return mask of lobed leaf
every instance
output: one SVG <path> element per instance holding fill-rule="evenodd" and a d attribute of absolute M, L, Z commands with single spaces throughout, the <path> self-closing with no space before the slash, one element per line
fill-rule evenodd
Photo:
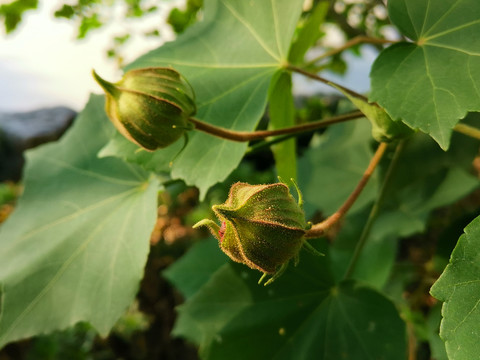
<path fill-rule="evenodd" d="M 452 253 L 450 261 L 443 273 L 431 289 L 431 295 L 444 302 L 442 309 L 443 318 L 440 329 L 440 336 L 445 341 L 448 357 L 452 360 L 468 360 L 477 358 L 480 351 L 480 330 L 478 325 L 480 321 L 480 312 L 479 308 L 480 298 L 480 217 L 476 217 L 465 229 L 465 233 L 459 239 L 457 245 Z"/>
<path fill-rule="evenodd" d="M 191 27 L 174 42 L 168 43 L 138 59 L 128 69 L 153 66 L 172 66 L 185 76 L 194 88 L 197 98 L 198 112 L 196 116 L 201 120 L 233 130 L 250 131 L 254 130 L 265 109 L 270 81 L 272 77 L 286 62 L 291 40 L 302 9 L 303 0 L 265 0 L 255 1 L 219 0 L 207 0 L 205 4 L 204 21 Z M 238 165 L 245 152 L 247 144 L 228 141 L 216 138 L 206 134 L 196 132 L 191 135 L 189 144 L 172 164 L 172 177 L 183 179 L 187 184 L 197 186 L 200 190 L 202 199 L 213 184 L 223 181 Z"/>
<path fill-rule="evenodd" d="M 149 249 L 149 236 L 156 219 L 156 201 L 157 181 L 150 179 L 149 174 L 138 167 L 125 163 L 118 159 L 98 159 L 96 154 L 114 132 L 113 126 L 103 115 L 103 97 L 93 96 L 73 127 L 59 142 L 28 152 L 25 174 L 25 191 L 14 212 L 0 230 L 0 282 L 3 286 L 0 325 L 0 347 L 11 341 L 67 327 L 81 321 L 88 321 L 104 336 L 110 329 L 132 301 L 137 291 Z"/>
<path fill-rule="evenodd" d="M 369 99 L 378 103 L 386 110 L 393 119 L 400 119 L 411 127 L 429 134 L 444 150 L 448 148 L 453 127 L 470 111 L 480 111 L 480 50 L 480 2 L 473 0 L 445 0 L 433 2 L 429 0 L 389 0 L 388 5 L 389 14 L 392 21 L 411 42 L 402 42 L 394 45 L 383 51 L 376 60 L 371 71 L 372 91 Z"/>
<path fill-rule="evenodd" d="M 217 240 L 212 237 L 207 240 L 199 242 L 193 245 L 185 255 L 165 270 L 162 274 L 170 281 L 174 283 L 176 287 L 183 295 L 187 299 L 193 295 L 209 280 L 210 276 L 224 264 L 228 259 L 220 249 Z"/>
<path fill-rule="evenodd" d="M 176 157 L 181 152 L 183 145 L 183 138 L 160 151 L 150 152 L 140 147 L 127 139 L 117 131 L 116 131 L 106 145 L 99 151 L 98 155 L 100 158 L 117 157 L 129 162 L 140 165 L 145 169 L 158 174 L 167 173 L 171 170 L 171 166 Z"/>
<path fill-rule="evenodd" d="M 179 317 L 173 333 L 200 343 L 200 354 L 203 359 L 298 359 L 405 359 L 405 327 L 392 303 L 374 290 L 351 281 L 334 284 L 326 260 L 301 252 L 299 265 L 291 268 L 270 286 L 264 287 L 257 284 L 259 273 L 237 264 L 225 264 L 183 305 L 179 307 Z"/>

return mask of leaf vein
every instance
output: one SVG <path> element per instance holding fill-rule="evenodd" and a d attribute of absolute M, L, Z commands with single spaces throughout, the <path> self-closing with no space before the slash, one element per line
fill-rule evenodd
<path fill-rule="evenodd" d="M 250 83 L 253 82 L 269 73 L 271 70 L 269 69 L 268 71 L 262 72 L 255 75 L 239 83 L 232 87 L 228 88 L 228 90 L 218 95 L 199 104 L 198 103 L 197 109 L 200 109 L 206 106 L 216 102 L 220 99 Z"/>
<path fill-rule="evenodd" d="M 29 232 L 26 233 L 18 240 L 23 241 L 37 234 L 61 224 L 67 221 L 77 218 L 85 213 L 106 205 L 119 199 L 127 196 L 134 192 L 138 191 L 138 189 L 134 188 L 101 201 L 91 205 L 85 208 L 63 217 Z"/>
<path fill-rule="evenodd" d="M 425 62 L 425 66 L 427 77 L 429 80 L 431 84 L 433 90 L 432 93 L 432 100 L 434 104 L 435 117 L 437 124 L 437 128 L 439 131 L 441 137 L 441 141 L 443 144 L 445 140 L 440 121 L 440 116 L 438 112 L 439 111 L 437 101 L 436 91 L 435 91 L 437 88 L 435 84 L 432 76 L 430 70 L 427 59 L 427 54 L 424 48 L 423 50 L 424 58 Z"/>
<path fill-rule="evenodd" d="M 141 185 L 141 182 L 122 180 L 112 177 L 103 175 L 71 165 L 66 162 L 48 157 L 42 157 L 42 160 L 53 164 L 61 168 L 65 169 L 90 177 L 108 182 L 119 185 L 133 186 L 137 186 Z"/>
<path fill-rule="evenodd" d="M 246 28 L 255 39 L 262 48 L 274 59 L 278 61 L 280 61 L 279 56 L 272 51 L 265 43 L 263 40 L 251 25 L 251 24 L 246 21 L 245 19 L 240 16 L 240 14 L 223 0 L 221 2 L 240 23 Z"/>
<path fill-rule="evenodd" d="M 480 19 L 477 20 L 473 21 L 472 21 L 468 23 L 457 26 L 458 27 L 451 28 L 442 32 L 436 34 L 429 37 L 424 38 L 425 41 L 427 41 L 446 35 L 474 25 L 480 23 Z"/>
<path fill-rule="evenodd" d="M 61 277 L 66 271 L 70 265 L 83 251 L 91 242 L 96 234 L 101 231 L 109 219 L 116 211 L 112 211 L 109 215 L 104 217 L 102 221 L 98 224 L 86 240 L 80 244 L 80 245 L 66 260 L 59 269 L 56 273 L 46 285 L 33 299 L 29 304 L 19 315 L 7 328 L 2 338 L 6 338 L 18 325 L 33 309 L 39 302 L 53 287 Z"/>
<path fill-rule="evenodd" d="M 277 46 L 278 52 L 280 57 L 282 58 L 286 58 L 286 56 L 283 52 L 281 48 L 280 34 L 279 27 L 279 23 L 277 14 L 277 10 L 275 4 L 275 0 L 271 0 L 271 4 L 272 12 L 274 23 L 274 28 Z"/>

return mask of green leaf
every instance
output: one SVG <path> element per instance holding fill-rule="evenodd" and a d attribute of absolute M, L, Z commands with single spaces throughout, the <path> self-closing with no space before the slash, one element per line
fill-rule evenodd
<path fill-rule="evenodd" d="M 403 42 L 393 45 L 382 52 L 373 65 L 371 74 L 372 84 L 371 100 L 379 103 L 390 115 L 393 119 L 400 119 L 413 128 L 418 128 L 432 136 L 443 149 L 448 149 L 453 126 L 470 111 L 480 111 L 480 56 L 480 23 L 478 19 L 480 12 L 480 2 L 473 0 L 444 0 L 433 3 L 429 0 L 389 0 L 388 5 L 389 14 L 392 21 L 413 43 Z"/>
<path fill-rule="evenodd" d="M 289 127 L 295 125 L 295 113 L 294 100 L 292 94 L 292 85 L 291 74 L 281 71 L 272 81 L 272 88 L 269 95 L 269 114 L 270 118 L 269 129 L 276 129 Z M 272 146 L 272 151 L 274 156 L 277 173 L 276 174 L 289 183 L 290 178 L 297 179 L 297 167 L 296 144 L 295 138 L 291 139 Z"/>
<path fill-rule="evenodd" d="M 320 210 L 327 216 L 336 211 L 352 192 L 361 178 L 373 155 L 372 149 L 369 144 L 371 137 L 371 128 L 368 121 L 359 119 L 348 123 L 340 124 L 330 128 L 318 138 L 313 140 L 311 148 L 299 162 L 299 180 L 300 188 L 304 194 L 306 209 L 313 208 Z M 374 199 L 376 195 L 377 176 L 374 174 L 359 198 L 351 209 L 350 213 L 360 210 Z"/>
<path fill-rule="evenodd" d="M 170 282 L 174 283 L 177 288 L 183 295 L 187 300 L 200 289 L 202 285 L 208 281 L 212 274 L 222 266 L 229 258 L 220 250 L 217 240 L 212 237 L 207 240 L 195 244 L 187 253 L 168 268 L 162 273 Z"/>
<path fill-rule="evenodd" d="M 54 16 L 58 18 L 62 18 L 71 19 L 74 17 L 75 13 L 75 8 L 71 5 L 63 4 L 62 8 L 59 9 L 55 11 Z"/>
<path fill-rule="evenodd" d="M 176 157 L 183 147 L 182 140 L 178 141 L 166 148 L 153 152 L 149 152 L 137 145 L 127 139 L 116 130 L 115 133 L 107 144 L 99 151 L 98 156 L 102 158 L 105 157 L 118 157 L 126 161 L 140 165 L 145 169 L 157 173 L 162 173 L 169 172 Z"/>
<path fill-rule="evenodd" d="M 448 357 L 452 360 L 468 360 L 477 358 L 480 351 L 479 333 L 480 314 L 478 307 L 480 299 L 480 217 L 476 217 L 465 229 L 465 234 L 460 237 L 451 257 L 450 261 L 443 273 L 431 289 L 431 295 L 444 302 L 442 309 L 443 318 L 440 330 L 440 336 L 445 341 Z"/>
<path fill-rule="evenodd" d="M 10 202 L 12 202 L 16 199 L 17 195 L 17 190 L 15 185 L 11 183 L 0 183 L 0 206 L 1 206 Z"/>
<path fill-rule="evenodd" d="M 2 319 L 3 315 L 3 311 L 4 305 L 3 307 L 4 292 L 3 285 L 4 284 L 0 283 L 0 320 Z"/>
<path fill-rule="evenodd" d="M 15 30 L 22 19 L 23 14 L 28 10 L 35 9 L 38 7 L 38 0 L 14 0 L 7 4 L 0 5 L 0 19 L 4 18 L 4 23 L 5 29 L 7 34 Z"/>
<path fill-rule="evenodd" d="M 291 47 L 289 57 L 290 62 L 294 64 L 301 63 L 306 53 L 311 46 L 313 46 L 323 33 L 321 30 L 321 25 L 324 21 L 328 11 L 329 5 L 329 1 L 321 1 L 323 2 L 318 2 L 300 30 Z"/>
<path fill-rule="evenodd" d="M 128 69 L 152 66 L 172 66 L 183 74 L 194 88 L 197 98 L 198 113 L 196 117 L 203 121 L 234 130 L 250 131 L 254 130 L 265 109 L 268 91 L 271 78 L 286 62 L 289 48 L 296 24 L 302 9 L 303 0 L 265 0 L 248 2 L 235 0 L 207 0 L 205 4 L 204 21 L 188 28 L 177 40 L 147 54 L 130 65 Z M 216 138 L 206 134 L 194 132 L 191 136 L 190 142 L 174 163 L 172 169 L 172 177 L 183 179 L 189 185 L 196 185 L 200 190 L 202 199 L 213 184 L 223 181 L 237 166 L 245 153 L 247 144 L 232 142 Z"/>
<path fill-rule="evenodd" d="M 441 319 L 441 307 L 439 302 L 431 309 L 427 319 L 428 338 L 430 347 L 431 355 L 433 359 L 438 360 L 448 360 L 448 358 L 445 347 L 445 344 L 440 337 L 439 334 Z"/>
<path fill-rule="evenodd" d="M 0 282 L 3 286 L 3 309 L 0 321 L 0 346 L 14 340 L 67 327 L 81 321 L 88 321 L 104 336 L 110 329 L 132 301 L 137 291 L 149 249 L 149 236 L 156 219 L 156 203 L 157 181 L 149 179 L 149 173 L 135 166 L 125 163 L 118 159 L 98 159 L 96 154 L 115 130 L 104 116 L 102 97 L 94 96 L 66 135 L 57 143 L 47 145 L 28 153 L 25 175 L 25 190 L 14 212 L 0 230 Z"/>
<path fill-rule="evenodd" d="M 221 267 L 203 287 L 185 304 L 179 308 L 179 317 L 174 333 L 200 342 L 200 354 L 203 359 L 352 359 L 405 359 L 405 327 L 392 303 L 374 290 L 350 281 L 334 286 L 329 278 L 325 262 L 316 258 L 308 258 L 302 252 L 300 264 L 297 268 L 291 268 L 273 284 L 266 287 L 257 285 L 258 272 L 251 271 L 241 265 L 227 264 Z"/>
<path fill-rule="evenodd" d="M 98 14 L 95 13 L 90 16 L 85 16 L 81 18 L 81 22 L 78 30 L 77 39 L 81 39 L 85 38 L 88 32 L 95 29 L 102 27 L 103 24 L 100 20 L 100 18 Z"/>

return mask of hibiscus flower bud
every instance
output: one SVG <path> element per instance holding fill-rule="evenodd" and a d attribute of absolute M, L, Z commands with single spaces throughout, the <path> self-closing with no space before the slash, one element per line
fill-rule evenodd
<path fill-rule="evenodd" d="M 196 112 L 193 90 L 186 80 L 176 71 L 171 68 L 153 67 L 128 71 L 118 83 L 111 83 L 106 81 L 93 71 L 93 76 L 106 93 L 106 111 L 108 116 L 120 133 L 133 142 L 147 150 L 151 151 L 168 146 L 177 140 L 188 130 L 194 128 L 188 119 Z"/>
<path fill-rule="evenodd" d="M 231 187 L 229 195 L 225 203 L 220 205 L 213 205 L 213 209 L 221 223 L 219 227 L 214 221 L 206 219 L 199 222 L 193 227 L 206 226 L 217 239 L 222 250 L 234 261 L 244 264 L 253 269 L 257 269 L 265 274 L 274 274 L 273 278 L 269 280 L 266 284 L 270 283 L 284 271 L 290 259 L 297 259 L 299 251 L 306 242 L 304 236 L 310 225 L 305 219 L 301 195 L 297 188 L 299 196 L 298 204 L 289 191 L 288 186 L 283 183 L 260 185 L 254 185 L 238 182 Z M 306 246 L 312 251 L 311 245 Z"/>

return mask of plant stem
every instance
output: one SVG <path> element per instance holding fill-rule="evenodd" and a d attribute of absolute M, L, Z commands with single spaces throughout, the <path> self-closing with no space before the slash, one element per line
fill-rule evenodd
<path fill-rule="evenodd" d="M 234 131 L 212 125 L 194 118 L 189 119 L 195 126 L 196 129 L 217 137 L 233 141 L 242 142 L 261 139 L 268 137 L 289 134 L 296 134 L 313 130 L 328 126 L 332 124 L 338 123 L 362 117 L 365 115 L 359 111 L 349 113 L 337 116 L 318 121 L 307 123 L 285 128 L 273 130 L 266 130 L 250 132 Z"/>
<path fill-rule="evenodd" d="M 398 144 L 385 176 L 379 195 L 376 200 L 370 212 L 369 216 L 358 241 L 348 267 L 344 276 L 344 279 L 349 278 L 353 273 L 356 265 L 360 257 L 361 252 L 365 245 L 369 235 L 371 229 L 377 216 L 378 212 L 383 201 L 390 181 L 395 168 L 397 164 L 404 146 L 404 141 L 398 142 Z"/>
<path fill-rule="evenodd" d="M 345 215 L 355 202 L 363 190 L 382 157 L 388 145 L 385 143 L 380 143 L 376 151 L 362 177 L 356 187 L 347 199 L 337 211 L 325 220 L 317 224 L 313 225 L 311 229 L 306 232 L 305 237 L 308 238 L 317 238 L 323 235 L 328 229 L 341 220 L 344 215 Z"/>
<path fill-rule="evenodd" d="M 270 147 L 271 146 L 282 142 L 290 139 L 293 137 L 297 136 L 299 133 L 296 134 L 294 133 L 290 134 L 287 134 L 270 138 L 270 139 L 265 140 L 258 143 L 254 144 L 247 149 L 246 154 L 247 155 L 253 154 L 266 147 Z M 325 124 L 325 128 L 328 125 L 333 125 L 331 124 Z"/>
<path fill-rule="evenodd" d="M 305 76 L 321 82 L 326 84 L 330 86 L 333 85 L 339 88 L 355 97 L 359 98 L 367 102 L 368 102 L 368 98 L 350 89 L 344 87 L 332 81 L 331 81 L 319 76 L 319 75 L 315 74 L 293 65 L 287 65 L 287 69 L 291 71 L 299 73 Z"/>
<path fill-rule="evenodd" d="M 348 41 L 343 45 L 337 48 L 327 51 L 321 55 L 306 63 L 305 66 L 306 67 L 310 66 L 323 59 L 337 54 L 349 48 L 361 43 L 368 44 L 374 44 L 378 45 L 389 44 L 398 42 L 394 40 L 390 40 L 379 38 L 374 38 L 362 35 L 360 35 L 353 38 Z"/>
<path fill-rule="evenodd" d="M 250 155 L 255 153 L 266 147 L 270 147 L 271 146 L 282 142 L 288 140 L 297 135 L 298 134 L 288 134 L 280 136 L 279 136 L 263 141 L 260 142 L 253 145 L 248 148 L 245 154 Z"/>
<path fill-rule="evenodd" d="M 470 126 L 466 124 L 458 124 L 452 129 L 458 132 L 468 136 L 476 139 L 480 139 L 480 129 Z"/>

